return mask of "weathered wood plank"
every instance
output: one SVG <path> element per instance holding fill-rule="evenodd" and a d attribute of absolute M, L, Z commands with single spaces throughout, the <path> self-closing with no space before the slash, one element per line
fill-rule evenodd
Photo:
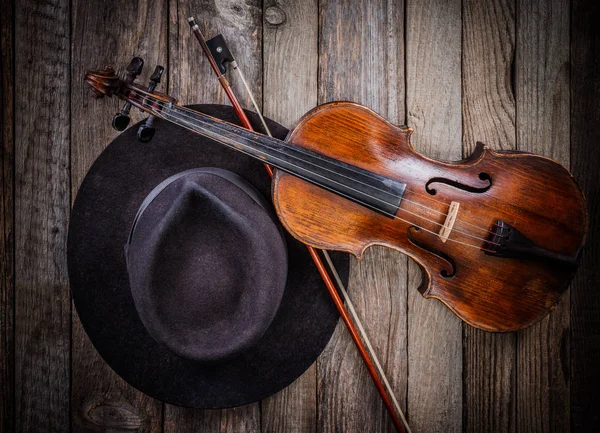
<path fill-rule="evenodd" d="M 1 0 L 0 7 L 3 12 L 0 17 L 0 99 L 2 103 L 1 111 L 0 138 L 1 142 L 0 149 L 0 331 L 2 335 L 0 342 L 0 431 L 10 432 L 14 430 L 14 315 L 14 203 L 13 199 L 14 189 L 14 113 L 13 109 L 14 97 L 14 53 L 13 49 L 14 5 L 12 0 Z"/>
<path fill-rule="evenodd" d="M 546 155 L 569 167 L 569 4 L 568 0 L 517 2 L 516 69 L 515 77 L 517 125 L 517 148 L 521 150 Z M 570 423 L 568 363 L 569 297 L 568 291 L 563 297 L 556 310 L 537 324 L 517 334 L 517 431 L 522 432 L 569 432 Z"/>
<path fill-rule="evenodd" d="M 283 1 L 267 0 L 264 5 L 264 38 L 263 45 L 264 67 L 264 114 L 289 128 L 295 126 L 300 117 L 317 105 L 318 38 L 318 0 L 287 0 Z"/>
<path fill-rule="evenodd" d="M 411 141 L 418 151 L 431 157 L 443 160 L 460 160 L 462 153 L 461 73 L 461 0 L 430 0 L 426 2 L 407 0 L 406 19 L 406 62 L 407 124 L 415 130 Z M 418 265 L 410 259 L 409 264 L 408 315 L 408 410 L 411 428 L 416 432 L 462 432 L 462 321 L 440 302 L 424 299 L 417 290 L 422 278 L 422 273 Z"/>
<path fill-rule="evenodd" d="M 187 18 L 193 15 L 207 40 L 219 33 L 223 34 L 245 77 L 257 101 L 262 101 L 262 8 L 260 0 L 253 0 L 248 2 L 228 1 L 213 2 L 206 0 L 185 1 L 171 0 L 169 8 L 170 14 L 169 39 L 169 86 L 171 94 L 183 103 L 229 103 L 190 29 Z M 187 426 L 193 426 L 198 432 L 259 432 L 261 424 L 260 402 L 240 407 L 215 411 L 192 410 L 165 404 L 165 433 L 185 430 Z M 250 100 L 240 81 L 234 74 L 230 74 L 230 81 L 236 95 L 244 107 L 251 107 Z"/>
<path fill-rule="evenodd" d="M 293 127 L 302 115 L 317 105 L 318 31 L 318 5 L 316 0 L 268 0 L 264 3 L 263 20 L 263 29 L 264 85 L 263 92 L 264 114 L 289 128 Z M 310 433 L 315 432 L 317 415 L 316 394 L 316 364 L 312 365 L 304 374 L 288 387 L 270 398 L 264 399 L 261 406 L 262 432 Z"/>
<path fill-rule="evenodd" d="M 317 408 L 316 402 L 317 398 L 316 379 L 316 362 L 299 378 L 283 390 L 276 394 L 262 401 L 261 408 L 262 432 L 283 432 L 312 433 L 316 431 Z"/>
<path fill-rule="evenodd" d="M 515 42 L 515 10 L 514 0 L 496 0 L 492 1 L 468 0 L 463 3 L 463 136 L 465 154 L 470 154 L 478 140 L 495 149 L 515 149 L 515 108 L 513 84 L 513 74 Z"/>
<path fill-rule="evenodd" d="M 166 38 L 167 10 L 163 2 L 150 0 L 139 2 L 122 3 L 116 0 L 106 1 L 93 0 L 89 1 L 73 0 L 73 6 L 71 122 L 71 181 L 73 198 L 89 167 L 104 148 L 118 133 L 111 128 L 112 115 L 120 110 L 121 103 L 117 101 L 99 103 L 91 98 L 91 92 L 83 77 L 86 70 L 111 65 L 117 68 L 125 68 L 133 56 L 141 56 L 145 61 L 145 68 L 137 82 L 144 83 L 152 72 L 156 64 L 166 65 Z M 125 383 L 99 356 L 86 334 L 73 307 L 72 328 L 72 423 L 74 431 L 118 431 L 161 432 L 162 403 L 154 400 Z M 142 117 L 141 113 L 132 111 L 132 124 Z"/>
<path fill-rule="evenodd" d="M 189 432 L 219 432 L 221 421 L 221 410 L 206 410 L 200 411 L 196 409 L 178 407 L 169 405 L 165 405 L 164 429 L 164 433 Z"/>
<path fill-rule="evenodd" d="M 69 409 L 70 353 L 70 307 L 65 249 L 69 207 L 69 106 L 70 98 L 69 67 L 69 2 L 65 0 L 51 0 L 43 2 L 20 1 L 15 4 L 15 88 L 20 90 L 15 93 L 15 355 L 15 397 L 16 411 L 15 432 L 68 432 L 70 428 Z"/>
<path fill-rule="evenodd" d="M 211 432 L 226 433 L 260 433 L 261 418 L 260 403 L 255 403 L 229 409 L 218 409 L 206 410 L 187 408 L 165 404 L 164 423 L 164 433 L 175 433 L 185 431 L 193 431 L 211 433 Z"/>
<path fill-rule="evenodd" d="M 600 224 L 600 188 L 598 184 L 598 170 L 600 166 L 600 128 L 598 124 L 598 113 L 600 113 L 600 33 L 598 26 L 600 19 L 600 4 L 596 2 L 577 0 L 572 1 L 571 27 L 571 168 L 587 197 L 590 214 L 587 245 L 582 258 L 582 262 L 571 287 L 571 354 L 570 359 L 571 373 L 571 431 L 579 433 L 597 431 L 600 424 L 600 412 L 597 405 L 600 400 L 600 376 L 597 371 L 600 361 L 600 292 L 598 285 L 600 274 L 598 264 L 600 260 L 600 233 L 597 228 Z"/>
<path fill-rule="evenodd" d="M 512 87 L 512 69 L 515 46 L 515 8 L 513 0 L 495 0 L 491 1 L 467 0 L 463 2 L 463 44 L 462 48 L 463 82 L 463 147 L 465 156 L 471 153 L 478 140 L 496 149 L 512 149 L 516 146 L 514 93 Z M 492 334 L 480 331 L 465 324 L 463 350 L 464 430 L 468 432 L 515 432 L 515 383 L 516 377 L 515 354 L 515 334 Z"/>
<path fill-rule="evenodd" d="M 364 1 L 347 3 L 320 1 L 318 102 L 323 103 L 334 100 L 351 100 L 370 107 L 394 123 L 404 123 L 404 5 L 402 0 Z M 407 258 L 389 249 L 375 247 L 368 251 L 363 262 L 352 264 L 349 292 L 352 300 L 403 408 L 406 404 L 407 365 L 406 344 Z M 392 423 L 344 325 L 340 323 L 324 352 L 317 362 L 318 396 L 318 408 L 317 431 L 322 432 L 362 432 L 393 431 Z"/>
<path fill-rule="evenodd" d="M 261 415 L 259 405 L 260 404 L 257 403 L 230 409 L 223 409 L 203 410 L 181 407 L 165 404 L 165 412 L 164 433 L 191 432 L 197 432 L 208 433 L 212 432 L 225 433 L 260 433 L 260 429 Z"/>

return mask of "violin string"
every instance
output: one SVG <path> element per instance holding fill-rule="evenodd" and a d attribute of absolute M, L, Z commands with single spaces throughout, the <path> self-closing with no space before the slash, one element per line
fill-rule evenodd
<path fill-rule="evenodd" d="M 151 99 L 154 104 L 162 108 L 176 109 L 182 111 L 181 116 L 188 112 L 198 116 L 204 114 L 179 105 L 170 106 L 169 104 L 155 98 L 149 92 L 133 87 L 128 87 L 129 91 L 140 97 L 142 105 L 145 100 Z M 383 190 L 372 185 L 368 185 L 373 189 L 389 195 L 393 198 L 405 201 L 445 216 L 448 215 L 437 210 L 426 206 L 422 204 L 403 197 L 394 195 L 390 192 Z M 416 191 L 411 191 L 412 195 L 423 197 L 430 201 L 434 201 L 447 207 L 447 203 Z M 324 157 L 317 153 L 311 153 L 312 157 L 326 161 L 331 164 L 340 166 L 338 161 L 334 159 Z M 296 152 L 301 154 L 305 149 L 298 147 L 289 147 L 289 152 Z M 346 176 L 341 173 L 337 173 L 325 167 L 321 168 L 353 181 L 362 183 Z M 488 229 L 464 221 L 466 223 L 487 232 Z M 246 137 L 246 139 L 256 142 L 258 142 L 254 139 Z M 213 128 L 220 128 L 219 125 L 213 124 Z M 186 116 L 194 120 L 199 120 L 191 116 Z M 367 175 L 371 174 L 367 171 L 362 174 Z M 291 157 L 299 158 L 289 154 L 287 155 Z M 305 161 L 310 164 L 315 165 L 309 161 Z M 272 135 L 268 134 L 272 139 Z M 278 151 L 276 149 L 271 150 Z"/>
<path fill-rule="evenodd" d="M 141 101 L 137 101 L 133 100 L 136 105 L 139 104 L 139 108 L 154 109 L 154 107 L 142 106 L 148 99 L 152 99 L 156 101 L 163 109 L 162 111 L 155 111 L 155 114 L 161 117 L 167 116 L 171 116 L 172 121 L 177 120 L 182 121 L 186 121 L 170 112 L 164 109 L 172 109 L 169 105 L 155 99 L 149 95 L 145 95 L 140 92 L 135 92 L 139 97 L 139 94 L 144 95 Z M 399 208 L 399 209 L 439 226 L 443 227 L 443 224 L 437 222 L 429 219 L 423 216 L 407 210 L 403 208 Z M 455 229 L 456 232 L 471 237 L 475 239 L 480 240 L 486 243 L 498 246 L 498 244 L 489 240 L 472 235 Z M 369 196 L 361 191 L 357 190 L 346 185 L 342 185 L 372 199 L 373 198 L 386 204 L 391 205 L 380 198 L 374 197 Z M 409 224 L 414 224 L 407 220 L 401 218 L 395 215 L 388 212 L 381 212 L 394 219 L 398 219 Z M 344 196 L 344 197 L 357 202 L 367 207 L 369 207 L 366 203 L 343 194 L 338 191 L 338 195 Z M 296 166 L 296 168 L 306 171 L 306 172 L 326 179 L 325 177 L 309 170 L 305 168 Z M 251 152 L 244 151 L 237 146 L 244 146 L 237 142 L 235 148 L 243 153 L 253 156 Z M 415 226 L 435 235 L 436 236 L 440 236 L 439 234 L 425 228 L 421 226 L 415 225 Z M 473 247 L 478 248 L 480 247 L 471 244 L 467 244 L 463 242 L 457 241 L 453 239 L 449 239 L 449 240 Z M 191 124 L 191 127 L 182 125 L 185 128 L 197 133 L 192 127 L 198 125 Z M 185 116 L 192 120 L 197 121 L 194 117 L 185 115 L 185 113 L 179 113 L 180 116 Z M 266 155 L 265 155 L 278 160 L 282 161 L 281 159 L 273 155 Z M 310 182 L 310 180 L 302 176 L 298 175 L 296 176 Z M 261 150 L 253 149 L 258 152 L 265 153 Z M 331 179 L 327 179 L 329 180 L 336 183 L 341 184 Z M 214 127 L 219 130 L 218 126 Z M 361 181 L 356 181 L 359 183 Z"/>
<path fill-rule="evenodd" d="M 373 189 L 386 194 L 394 198 L 414 205 L 446 217 L 448 214 L 415 201 L 404 197 L 397 196 L 389 192 L 376 187 L 377 186 L 371 186 Z M 445 206 L 449 206 L 447 203 L 433 198 L 427 195 L 411 190 L 411 195 L 419 196 L 431 201 L 439 203 Z M 456 222 L 461 222 L 488 233 L 492 231 L 488 228 L 482 227 L 464 220 L 457 218 Z M 340 173 L 333 172 L 332 170 L 322 167 L 323 169 L 356 182 L 362 183 Z M 185 107 L 177 106 L 178 109 L 184 112 L 188 112 L 198 114 L 198 113 Z M 290 150 L 300 152 L 304 149 L 299 148 L 290 148 Z M 332 159 L 328 159 L 328 162 L 339 166 L 336 161 Z M 320 154 L 316 153 L 312 155 L 323 160 Z M 295 155 L 288 154 L 288 156 L 298 159 Z M 161 106 L 169 108 L 164 102 Z M 312 165 L 316 165 L 307 160 L 306 162 Z M 213 126 L 219 128 L 218 124 Z M 383 203 L 390 205 L 387 201 Z M 251 140 L 255 142 L 257 140 Z"/>
<path fill-rule="evenodd" d="M 162 117 L 169 121 L 165 116 L 170 116 L 172 120 L 183 120 L 172 113 L 165 111 L 165 109 L 171 109 L 170 105 L 156 99 L 149 95 L 133 90 L 137 96 L 143 95 L 142 101 L 131 101 L 140 108 L 152 109 L 155 115 Z M 440 237 L 439 234 L 411 222 L 388 212 L 381 212 L 392 218 L 400 220 L 408 224 L 410 224 L 434 235 Z M 492 241 L 455 229 L 453 231 L 475 239 L 480 240 L 488 244 L 499 246 L 500 245 Z M 443 227 L 444 225 L 438 222 L 429 219 L 423 216 L 400 207 L 399 209 L 431 223 Z M 151 99 L 164 109 L 160 111 L 156 111 L 154 107 L 142 105 L 149 99 Z M 391 204 L 379 198 L 370 196 L 347 185 L 342 185 L 370 198 L 377 200 L 389 205 Z M 364 206 L 369 207 L 366 203 L 338 192 L 337 194 L 349 199 L 355 201 Z M 454 239 L 448 238 L 448 240 L 479 249 L 483 249 L 478 246 L 459 241 Z M 306 171 L 308 173 L 325 178 L 325 177 L 302 167 L 296 166 L 296 168 Z M 250 156 L 254 156 L 251 153 L 243 150 L 235 146 L 237 150 Z M 192 128 L 193 124 L 190 126 L 180 125 L 189 130 L 198 133 Z M 191 116 L 187 116 L 183 113 L 180 113 L 181 116 L 185 116 L 193 120 L 198 120 Z M 273 155 L 265 155 L 278 160 L 284 161 Z M 310 182 L 310 180 L 302 176 L 296 175 L 304 180 Z M 441 214 L 446 215 L 434 209 L 428 209 Z M 341 184 L 331 179 L 327 179 L 330 181 Z M 261 150 L 254 150 L 263 153 Z M 241 143 L 235 143 L 241 146 Z M 215 129 L 219 129 L 217 125 Z"/>
<path fill-rule="evenodd" d="M 439 238 L 439 234 L 420 225 L 388 212 L 382 211 L 383 214 L 393 219 L 396 219 L 410 225 L 429 233 Z M 471 244 L 451 238 L 450 237 L 446 240 L 487 252 L 493 253 L 493 250 L 486 249 L 477 245 Z M 337 195 L 344 197 L 366 207 L 370 207 L 366 203 L 338 192 Z M 481 238 L 478 239 L 488 244 L 499 246 L 500 244 Z M 293 175 L 310 183 L 309 179 L 301 175 L 295 174 Z M 191 126 L 179 125 L 193 132 L 196 132 Z M 243 150 L 237 149 L 242 153 L 252 156 L 252 154 Z M 439 223 L 435 222 L 435 224 L 440 225 Z M 171 116 L 171 114 L 166 114 Z M 309 170 L 304 170 L 310 172 Z"/>
<path fill-rule="evenodd" d="M 408 198 L 397 196 L 389 192 L 370 185 L 371 188 L 389 195 L 393 198 L 398 199 L 446 217 L 448 214 L 429 207 Z M 170 105 L 154 98 L 151 94 L 135 88 L 130 88 L 131 91 L 136 93 L 136 97 L 142 95 L 142 105 L 145 100 L 151 99 L 154 103 L 162 108 L 166 108 L 173 109 Z M 456 223 L 463 223 L 487 233 L 494 233 L 489 228 L 485 228 L 469 222 L 460 218 L 456 218 L 455 227 Z M 175 107 L 182 112 L 178 114 L 188 117 L 193 120 L 198 120 L 192 116 L 186 116 L 186 111 L 197 115 L 199 113 L 181 106 L 176 105 Z M 442 204 L 448 206 L 446 203 L 412 190 L 411 193 Z M 325 167 L 320 167 L 323 169 L 358 183 L 362 183 L 346 176 L 341 173 L 337 173 Z M 455 228 L 454 230 L 457 232 L 476 239 L 485 241 L 485 239 L 464 232 Z M 376 197 L 368 196 L 390 206 L 392 204 Z M 426 219 L 425 217 L 409 211 L 403 208 L 398 208 L 419 217 Z M 286 155 L 292 158 L 301 159 L 290 153 Z M 296 149 L 290 148 L 290 150 L 301 153 L 301 148 Z M 336 160 L 328 160 L 331 164 L 336 165 Z M 213 125 L 216 129 L 220 129 L 218 125 Z M 317 153 L 312 156 L 321 157 Z M 316 165 L 308 161 L 304 161 L 312 165 Z M 250 139 L 252 141 L 256 142 L 256 140 Z M 438 223 L 434 222 L 435 224 L 442 225 Z"/>

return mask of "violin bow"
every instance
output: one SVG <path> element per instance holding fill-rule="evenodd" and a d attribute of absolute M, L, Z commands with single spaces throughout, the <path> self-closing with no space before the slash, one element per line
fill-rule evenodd
<path fill-rule="evenodd" d="M 368 337 L 329 254 L 325 249 L 321 251 L 344 299 L 342 300 L 333 281 L 316 249 L 306 244 L 306 246 L 333 300 L 336 307 L 350 334 L 379 393 L 396 429 L 400 433 L 412 433 L 383 369 Z M 268 127 L 239 66 L 228 48 L 222 35 L 218 35 L 207 42 L 193 16 L 189 17 L 188 22 L 202 49 L 233 107 L 245 128 L 255 131 L 224 74 L 226 70 L 225 63 L 230 63 L 233 69 L 237 71 L 267 134 L 272 136 Z M 270 176 L 273 177 L 273 169 L 265 163 L 265 168 Z M 344 305 L 344 301 L 348 307 L 348 311 Z"/>

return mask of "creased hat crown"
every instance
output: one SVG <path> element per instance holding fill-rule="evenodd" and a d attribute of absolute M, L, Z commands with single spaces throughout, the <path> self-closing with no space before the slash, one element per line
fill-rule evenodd
<path fill-rule="evenodd" d="M 276 314 L 286 284 L 287 260 L 285 241 L 275 221 L 270 207 L 252 186 L 234 173 L 214 168 L 189 170 L 170 177 L 159 185 L 147 196 L 139 210 L 126 247 L 127 265 L 132 295 L 141 320 L 152 337 L 180 356 L 197 361 L 218 361 L 232 357 L 254 345 L 266 331 Z"/>

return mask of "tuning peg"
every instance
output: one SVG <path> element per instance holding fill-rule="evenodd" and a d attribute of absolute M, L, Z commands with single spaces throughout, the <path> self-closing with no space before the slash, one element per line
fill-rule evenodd
<path fill-rule="evenodd" d="M 129 112 L 130 106 L 128 102 L 123 108 L 121 112 L 114 115 L 112 122 L 112 126 L 115 130 L 120 131 L 124 131 L 127 127 L 130 122 Z"/>
<path fill-rule="evenodd" d="M 146 143 L 150 141 L 153 137 L 155 133 L 155 129 L 153 125 L 156 118 L 152 115 L 150 115 L 143 124 L 139 127 L 137 135 L 139 141 Z M 157 65 L 150 79 L 148 88 L 148 92 L 154 91 L 157 86 L 160 82 L 160 80 L 164 72 L 164 67 Z"/>
<path fill-rule="evenodd" d="M 164 72 L 164 67 L 159 65 L 157 65 L 152 75 L 151 74 L 148 90 L 148 92 L 152 92 L 160 82 L 160 80 Z"/>
<path fill-rule="evenodd" d="M 129 114 L 131 107 L 131 103 L 125 103 L 120 112 L 113 117 L 112 126 L 115 130 L 120 131 L 125 130 L 130 122 L 130 118 Z M 141 74 L 144 63 L 143 59 L 139 57 L 134 57 L 130 62 L 126 69 L 127 73 L 125 80 L 125 82 L 129 83 L 133 83 L 136 78 Z"/>
<path fill-rule="evenodd" d="M 143 68 L 144 62 L 140 57 L 133 57 L 126 69 L 127 73 L 126 81 L 131 84 L 141 73 Z"/>
<path fill-rule="evenodd" d="M 155 120 L 155 116 L 150 115 L 146 120 L 139 128 L 137 133 L 137 137 L 140 142 L 146 143 L 150 142 L 155 134 L 156 130 L 153 126 Z"/>

